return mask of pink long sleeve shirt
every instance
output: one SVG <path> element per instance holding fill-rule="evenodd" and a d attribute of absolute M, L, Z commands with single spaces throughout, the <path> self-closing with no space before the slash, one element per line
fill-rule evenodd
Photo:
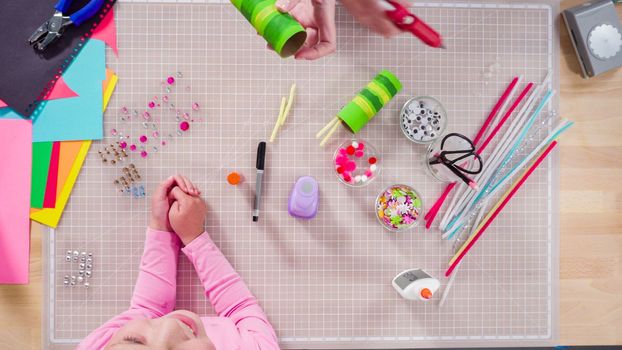
<path fill-rule="evenodd" d="M 206 333 L 217 350 L 231 350 L 260 349 L 264 350 L 279 349 L 276 335 L 265 314 L 243 281 L 213 242 L 205 231 L 189 244 L 181 249 L 192 263 L 204 287 L 206 295 L 212 304 L 218 316 L 202 318 Z M 79 350 L 98 350 L 104 348 L 116 331 L 132 320 L 161 317 L 173 311 L 176 303 L 176 279 L 178 255 L 181 243 L 178 237 L 172 233 L 148 229 L 139 273 L 129 309 L 110 320 L 95 330 L 78 345 Z"/>

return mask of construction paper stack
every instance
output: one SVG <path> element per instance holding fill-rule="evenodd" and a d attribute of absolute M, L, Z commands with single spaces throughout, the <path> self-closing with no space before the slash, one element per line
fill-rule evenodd
<path fill-rule="evenodd" d="M 29 267 L 30 219 L 54 228 L 58 225 L 92 141 L 103 139 L 103 114 L 116 85 L 117 75 L 106 67 L 106 44 L 116 53 L 116 32 L 113 10 L 109 9 L 93 33 L 41 101 L 29 116 L 19 103 L 19 94 L 11 92 L 3 95 L 4 90 L 0 91 L 0 284 L 28 284 Z"/>

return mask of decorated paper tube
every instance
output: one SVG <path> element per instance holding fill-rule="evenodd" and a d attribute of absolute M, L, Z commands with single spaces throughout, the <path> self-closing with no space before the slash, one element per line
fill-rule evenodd
<path fill-rule="evenodd" d="M 276 0 L 231 0 L 232 4 L 237 8 L 256 30 L 258 34 L 262 36 L 279 55 L 284 58 L 293 55 L 301 48 L 305 41 L 307 36 L 305 29 L 289 14 L 279 12 L 275 5 Z"/>
<path fill-rule="evenodd" d="M 387 70 L 383 70 L 349 103 L 337 114 L 340 120 L 355 134 L 359 132 L 397 93 L 401 91 L 402 85 L 398 78 L 392 73 Z"/>

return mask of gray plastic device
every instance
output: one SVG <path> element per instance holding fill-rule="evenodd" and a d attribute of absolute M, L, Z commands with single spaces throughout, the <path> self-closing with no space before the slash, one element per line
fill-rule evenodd
<path fill-rule="evenodd" d="M 580 62 L 584 77 L 589 78 L 622 66 L 622 25 L 616 12 L 614 2 L 610 0 L 594 0 L 566 10 L 562 13 Z"/>

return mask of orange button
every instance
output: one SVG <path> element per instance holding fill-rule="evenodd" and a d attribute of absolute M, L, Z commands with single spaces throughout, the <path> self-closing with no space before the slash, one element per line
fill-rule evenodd
<path fill-rule="evenodd" d="M 236 172 L 231 172 L 227 177 L 227 182 L 231 185 L 235 186 L 241 183 L 242 179 L 242 176 Z"/>

